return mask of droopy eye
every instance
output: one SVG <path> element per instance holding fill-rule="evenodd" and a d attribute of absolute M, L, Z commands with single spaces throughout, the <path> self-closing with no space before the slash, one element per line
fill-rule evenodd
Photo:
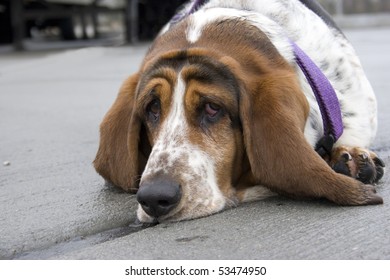
<path fill-rule="evenodd" d="M 151 121 L 155 122 L 159 120 L 161 109 L 161 105 L 159 100 L 157 99 L 155 99 L 149 103 L 147 107 L 147 112 L 149 117 Z"/>
<path fill-rule="evenodd" d="M 213 103 L 206 103 L 204 109 L 205 112 L 208 118 L 212 119 L 216 117 L 219 112 L 221 108 L 221 107 Z"/>

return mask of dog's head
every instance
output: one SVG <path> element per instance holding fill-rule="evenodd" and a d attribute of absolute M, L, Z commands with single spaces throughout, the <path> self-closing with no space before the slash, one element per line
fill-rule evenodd
<path fill-rule="evenodd" d="M 101 124 L 101 142 L 94 164 L 97 171 L 107 180 L 128 191 L 136 192 L 139 203 L 138 218 L 145 223 L 155 219 L 172 221 L 200 217 L 217 212 L 240 201 L 263 195 L 261 191 L 248 188 L 261 184 L 271 188 L 279 184 L 285 184 L 292 180 L 291 167 L 298 163 L 289 150 L 294 149 L 292 154 L 307 153 L 311 148 L 305 141 L 302 133 L 308 113 L 308 105 L 298 83 L 294 70 L 278 52 L 265 34 L 245 21 L 237 20 L 211 22 L 195 35 L 190 33 L 191 21 L 185 20 L 177 24 L 157 38 L 145 58 L 139 71 L 125 81 L 116 100 Z"/>

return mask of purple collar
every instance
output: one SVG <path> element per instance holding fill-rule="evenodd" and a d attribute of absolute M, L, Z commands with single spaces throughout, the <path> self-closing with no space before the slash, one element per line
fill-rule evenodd
<path fill-rule="evenodd" d="M 180 21 L 187 16 L 197 11 L 201 6 L 205 4 L 208 0 L 195 0 L 191 1 L 193 2 L 190 7 L 189 10 L 185 10 L 181 11 L 172 18 L 170 22 L 173 24 L 178 22 Z"/>
<path fill-rule="evenodd" d="M 316 151 L 322 156 L 330 153 L 334 143 L 339 139 L 343 132 L 343 127 L 342 116 L 339 101 L 334 89 L 327 78 L 317 66 L 297 44 L 290 40 L 291 45 L 292 45 L 297 63 L 301 69 L 310 85 L 316 98 L 322 116 L 324 129 L 324 136 L 317 144 Z"/>

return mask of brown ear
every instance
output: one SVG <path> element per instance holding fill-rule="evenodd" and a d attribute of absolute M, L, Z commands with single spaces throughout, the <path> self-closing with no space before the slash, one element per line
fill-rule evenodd
<path fill-rule="evenodd" d="M 315 151 L 305 139 L 303 131 L 309 109 L 308 104 L 294 74 L 283 70 L 283 72 L 274 71 L 270 74 L 266 74 L 251 85 L 247 85 L 240 101 L 240 112 L 243 129 L 243 135 L 247 153 L 253 175 L 257 183 L 265 185 L 277 192 L 300 197 L 325 197 L 339 204 L 347 205 L 370 204 L 382 203 L 382 199 L 374 193 L 372 188 L 346 176 L 335 173 Z"/>
<path fill-rule="evenodd" d="M 114 103 L 105 116 L 100 126 L 100 145 L 94 162 L 94 166 L 97 172 L 104 178 L 111 183 L 127 191 L 136 192 L 138 188 L 138 182 L 145 165 L 150 152 L 150 146 L 147 139 L 146 134 L 137 115 L 132 113 L 135 100 L 135 93 L 138 81 L 138 73 L 131 76 L 124 82 Z"/>

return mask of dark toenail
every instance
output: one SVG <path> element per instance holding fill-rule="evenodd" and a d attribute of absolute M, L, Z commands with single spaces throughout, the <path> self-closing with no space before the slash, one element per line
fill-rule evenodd
<path fill-rule="evenodd" d="M 347 176 L 351 176 L 350 170 L 349 169 L 346 163 L 341 161 L 337 162 L 333 167 L 333 170 L 337 173 L 342 174 Z"/>
<path fill-rule="evenodd" d="M 371 183 L 373 181 L 375 174 L 375 172 L 374 167 L 367 163 L 359 168 L 359 172 L 356 178 L 360 181 L 367 184 L 367 183 Z"/>
<path fill-rule="evenodd" d="M 382 178 L 384 174 L 384 170 L 383 167 L 377 166 L 376 167 L 376 177 L 374 182 L 376 183 Z"/>
<path fill-rule="evenodd" d="M 385 164 L 383 160 L 377 157 L 373 159 L 374 163 L 377 165 L 382 166 L 380 167 L 385 167 Z"/>
<path fill-rule="evenodd" d="M 376 183 L 383 177 L 384 173 L 385 164 L 384 163 L 380 158 L 374 158 L 373 160 L 375 164 L 376 176 L 376 177 L 374 182 Z"/>

